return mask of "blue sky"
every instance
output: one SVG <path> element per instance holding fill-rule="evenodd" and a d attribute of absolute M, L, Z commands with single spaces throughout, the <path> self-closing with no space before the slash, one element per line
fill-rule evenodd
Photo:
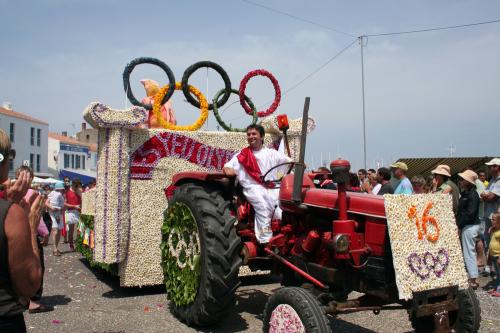
<path fill-rule="evenodd" d="M 83 109 L 92 101 L 99 101 L 119 109 L 130 106 L 125 97 L 121 77 L 125 65 L 134 58 L 141 56 L 157 57 L 169 65 L 179 81 L 188 65 L 201 60 L 213 60 L 225 68 L 235 89 L 248 71 L 262 67 L 273 72 L 284 91 L 301 80 L 354 40 L 354 37 L 290 18 L 240 0 L 186 1 L 49 0 L 29 1 L 0 0 L 0 102 L 11 101 L 15 110 L 49 121 L 51 131 L 72 131 L 80 126 Z M 365 73 L 367 156 L 368 167 L 374 167 L 377 160 L 387 164 L 400 157 L 449 156 L 449 145 L 455 146 L 455 156 L 499 155 L 496 118 L 500 107 L 500 23 L 467 28 L 398 36 L 370 37 L 365 48 Z M 350 159 L 355 169 L 363 165 L 363 146 L 360 47 L 356 44 L 283 98 L 278 113 L 287 113 L 292 119 L 300 116 L 304 97 L 311 96 L 310 115 L 316 119 L 317 127 L 308 139 L 307 162 L 318 166 L 322 154 L 325 161 L 339 156 Z M 500 2 L 496 1 L 316 1 L 254 0 L 259 3 L 350 34 L 354 36 L 494 20 L 500 18 Z M 263 106 L 274 97 L 271 84 L 262 77 L 249 82 L 247 93 L 257 105 Z M 201 70 L 194 74 L 190 83 L 198 87 L 211 98 L 223 83 L 214 72 Z M 139 66 L 132 73 L 132 88 L 139 99 L 144 93 L 138 80 L 149 77 L 166 84 L 166 77 L 153 66 Z M 182 94 L 175 93 L 173 100 L 179 122 L 187 125 L 196 119 L 198 111 L 184 102 Z M 237 102 L 224 110 L 224 119 L 242 127 L 250 121 Z M 207 129 L 216 129 L 215 117 L 210 116 Z M 237 101 L 233 95 L 228 104 Z"/>

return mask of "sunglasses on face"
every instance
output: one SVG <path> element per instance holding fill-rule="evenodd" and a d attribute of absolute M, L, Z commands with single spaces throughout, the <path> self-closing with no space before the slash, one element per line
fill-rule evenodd
<path fill-rule="evenodd" d="M 15 159 L 16 153 L 17 152 L 13 149 L 10 149 L 10 150 L 4 153 L 2 152 L 4 156 L 8 157 L 6 158 L 10 160 L 11 160 Z"/>

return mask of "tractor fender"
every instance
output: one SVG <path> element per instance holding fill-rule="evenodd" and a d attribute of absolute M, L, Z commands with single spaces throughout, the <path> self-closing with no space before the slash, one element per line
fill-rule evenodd
<path fill-rule="evenodd" d="M 172 178 L 172 182 L 169 186 L 164 189 L 165 195 L 170 201 L 176 188 L 188 183 L 196 184 L 200 184 L 217 183 L 217 187 L 222 188 L 228 188 L 232 184 L 234 184 L 235 177 L 227 177 L 224 173 L 220 172 L 189 171 L 188 171 L 176 173 Z"/>
<path fill-rule="evenodd" d="M 223 172 L 214 172 L 192 171 L 186 171 L 184 172 L 179 172 L 173 176 L 171 185 L 178 187 L 183 184 L 190 182 L 196 182 L 219 181 L 223 182 L 225 180 L 229 181 L 231 177 L 226 176 Z"/>

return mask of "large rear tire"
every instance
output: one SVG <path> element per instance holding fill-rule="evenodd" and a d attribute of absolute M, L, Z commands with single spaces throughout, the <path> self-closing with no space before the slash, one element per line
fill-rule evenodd
<path fill-rule="evenodd" d="M 286 287 L 280 289 L 271 295 L 265 307 L 264 314 L 263 333 L 285 332 L 296 333 L 300 332 L 315 333 L 328 333 L 332 331 L 329 322 L 317 299 L 308 291 L 302 288 L 296 287 Z"/>
<path fill-rule="evenodd" d="M 239 285 L 238 273 L 241 262 L 240 254 L 241 248 L 241 241 L 237 234 L 234 226 L 235 218 L 230 215 L 229 202 L 225 201 L 218 191 L 210 188 L 194 184 L 186 184 L 177 188 L 165 213 L 165 218 L 162 230 L 162 263 L 165 279 L 165 283 L 172 313 L 181 320 L 189 325 L 206 326 L 220 321 L 235 303 L 235 291 Z"/>
<path fill-rule="evenodd" d="M 450 312 L 449 315 L 450 328 L 459 333 L 473 333 L 478 332 L 480 326 L 481 316 L 481 311 L 479 301 L 474 290 L 470 288 L 458 291 L 458 299 L 459 307 L 458 311 Z M 424 333 L 435 332 L 435 325 L 432 317 L 419 317 L 419 318 L 412 316 L 411 321 L 413 327 L 417 333 Z"/>

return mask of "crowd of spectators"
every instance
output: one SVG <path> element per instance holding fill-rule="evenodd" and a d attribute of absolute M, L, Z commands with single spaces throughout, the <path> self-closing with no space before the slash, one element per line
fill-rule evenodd
<path fill-rule="evenodd" d="M 489 276 L 493 279 L 487 286 L 488 291 L 492 296 L 500 297 L 500 276 L 499 272 L 500 260 L 500 158 L 494 158 L 486 163 L 487 172 L 483 169 L 476 172 L 470 169 L 461 170 L 456 176 L 459 186 L 452 180 L 451 168 L 447 165 L 438 165 L 431 171 L 431 175 L 426 178 L 421 175 L 412 176 L 411 180 L 407 178 L 408 166 L 403 162 L 396 162 L 388 168 L 382 167 L 377 170 L 371 169 L 359 169 L 357 173 L 351 173 L 349 182 L 346 186 L 346 191 L 359 192 L 375 195 L 394 194 L 404 194 L 409 195 L 430 193 L 450 195 L 460 237 L 465 265 L 469 279 L 469 285 L 475 289 L 479 286 L 478 275 Z M 329 189 L 336 189 L 336 184 L 331 181 L 328 168 L 321 167 L 322 179 L 319 187 Z"/>

